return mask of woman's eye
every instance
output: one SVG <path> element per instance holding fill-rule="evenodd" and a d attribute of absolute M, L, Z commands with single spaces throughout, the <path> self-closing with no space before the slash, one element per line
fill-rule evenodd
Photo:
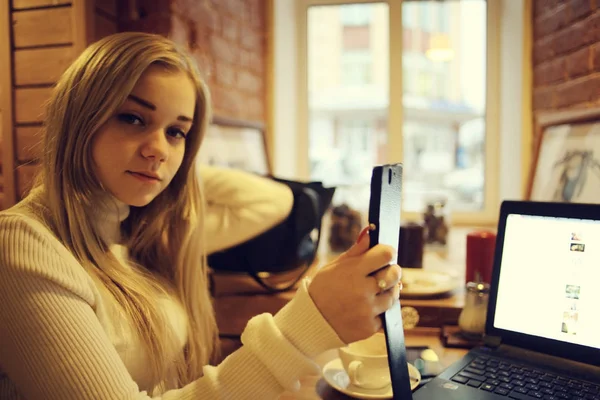
<path fill-rule="evenodd" d="M 185 139 L 187 135 L 183 130 L 176 128 L 172 128 L 167 131 L 168 135 L 174 138 L 181 139 Z"/>
<path fill-rule="evenodd" d="M 141 118 L 133 114 L 123 113 L 124 114 L 119 114 L 118 117 L 119 121 L 132 125 L 143 125 L 143 122 Z"/>

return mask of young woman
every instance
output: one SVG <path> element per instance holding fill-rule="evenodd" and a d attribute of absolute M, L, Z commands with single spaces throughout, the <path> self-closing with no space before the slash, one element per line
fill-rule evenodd
<path fill-rule="evenodd" d="M 378 316 L 392 305 L 399 295 L 400 266 L 392 265 L 370 275 L 393 260 L 393 249 L 382 245 L 369 250 L 365 233 L 353 248 L 317 273 L 311 282 L 304 281 L 293 300 L 275 316 L 264 314 L 252 318 L 242 336 L 243 347 L 216 366 L 210 366 L 219 340 L 207 284 L 206 253 L 247 239 L 283 219 L 291 206 L 291 197 L 284 187 L 265 179 L 238 172 L 202 168 L 203 191 L 193 164 L 210 116 L 209 95 L 190 58 L 165 37 L 140 33 L 125 33 L 108 36 L 87 48 L 59 79 L 47 108 L 42 171 L 33 190 L 22 202 L 0 214 L 0 399 L 237 399 L 269 399 L 297 386 L 301 375 L 320 372 L 311 359 L 322 352 L 371 335 L 382 327 Z M 268 198 L 280 199 L 272 210 Z"/>

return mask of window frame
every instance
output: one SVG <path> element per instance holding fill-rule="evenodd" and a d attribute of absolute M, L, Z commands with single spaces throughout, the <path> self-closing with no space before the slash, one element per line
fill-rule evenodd
<path fill-rule="evenodd" d="M 391 21 L 402 21 L 402 2 L 395 0 L 296 0 L 297 74 L 297 139 L 296 143 L 298 155 L 296 165 L 297 176 L 307 180 L 310 176 L 309 164 L 308 95 L 308 8 L 312 6 L 353 4 L 358 3 L 387 3 L 389 12 L 389 58 L 390 84 L 388 109 L 395 112 L 389 112 L 387 125 L 389 154 L 403 154 L 403 142 L 402 138 L 403 120 L 402 56 L 403 52 L 402 25 Z M 500 24 L 501 6 L 499 2 L 487 0 L 487 12 L 486 103 L 485 121 L 486 125 L 485 155 L 484 198 L 483 208 L 479 211 L 451 211 L 451 221 L 452 225 L 494 225 L 497 219 L 500 200 L 499 192 L 500 180 L 499 166 L 500 150 L 499 130 L 500 98 Z M 403 211 L 403 221 L 417 221 L 421 219 L 421 213 Z M 387 162 L 402 162 L 401 157 L 390 157 Z M 394 135 L 390 132 L 401 132 Z"/>

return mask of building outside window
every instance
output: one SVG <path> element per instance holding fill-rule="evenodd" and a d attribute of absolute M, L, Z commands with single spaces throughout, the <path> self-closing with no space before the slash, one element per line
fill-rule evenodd
<path fill-rule="evenodd" d="M 486 123 L 487 102 L 486 79 L 489 67 L 487 63 L 488 10 L 486 0 L 402 1 L 400 14 L 390 12 L 397 4 L 393 0 L 355 4 L 351 1 L 321 4 L 319 0 L 303 0 L 307 2 L 306 26 L 307 48 L 303 58 L 307 66 L 307 97 L 310 178 L 340 187 L 336 200 L 361 208 L 368 202 L 370 172 L 373 165 L 400 159 L 404 165 L 404 211 L 420 212 L 428 200 L 437 197 L 447 200 L 453 210 L 470 213 L 480 212 L 485 208 L 486 136 L 492 134 Z M 401 104 L 391 102 L 390 81 L 402 83 Z M 390 117 L 391 113 L 402 113 L 402 124 L 390 131 Z M 392 48 L 402 48 L 400 68 L 390 68 L 391 63 L 398 56 L 390 53 Z M 394 15 L 400 15 L 401 29 L 390 29 Z"/>

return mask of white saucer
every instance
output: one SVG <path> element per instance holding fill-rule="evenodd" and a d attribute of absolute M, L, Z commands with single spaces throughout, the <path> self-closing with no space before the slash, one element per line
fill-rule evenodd
<path fill-rule="evenodd" d="M 405 268 L 402 271 L 402 279 L 403 287 L 400 296 L 403 298 L 429 298 L 444 295 L 456 289 L 458 285 L 457 280 L 451 275 L 447 273 L 433 270 Z"/>
<path fill-rule="evenodd" d="M 352 385 L 347 374 L 343 368 L 341 360 L 336 358 L 325 365 L 322 371 L 324 380 L 333 388 L 351 397 L 359 399 L 393 399 L 392 387 L 389 385 L 381 389 L 365 389 Z M 421 379 L 419 371 L 412 365 L 408 364 L 409 375 L 411 376 L 411 389 L 414 390 L 418 385 Z"/>

